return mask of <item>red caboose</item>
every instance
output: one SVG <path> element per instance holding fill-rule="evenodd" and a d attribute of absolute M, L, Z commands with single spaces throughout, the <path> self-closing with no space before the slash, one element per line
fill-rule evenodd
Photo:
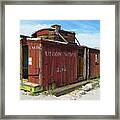
<path fill-rule="evenodd" d="M 77 44 L 73 44 L 64 42 L 56 41 L 52 41 L 44 39 L 45 40 L 38 38 L 27 38 L 21 40 L 21 74 L 22 78 L 27 80 L 28 78 L 28 82 L 35 83 L 39 84 L 41 86 L 45 89 L 48 89 L 48 87 L 53 85 L 53 84 L 57 87 L 58 87 L 70 84 L 77 82 Z"/>

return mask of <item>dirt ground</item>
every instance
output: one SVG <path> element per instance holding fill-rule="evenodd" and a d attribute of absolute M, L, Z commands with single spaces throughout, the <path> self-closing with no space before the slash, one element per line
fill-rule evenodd
<path fill-rule="evenodd" d="M 71 92 L 67 94 L 59 96 L 59 97 L 54 96 L 56 95 L 47 95 L 43 93 L 41 93 L 37 96 L 32 96 L 28 94 L 30 93 L 27 93 L 21 90 L 20 93 L 20 99 L 23 100 L 99 100 L 100 98 L 100 88 L 98 87 L 99 88 L 89 90 L 89 91 L 80 90 L 78 89 Z"/>

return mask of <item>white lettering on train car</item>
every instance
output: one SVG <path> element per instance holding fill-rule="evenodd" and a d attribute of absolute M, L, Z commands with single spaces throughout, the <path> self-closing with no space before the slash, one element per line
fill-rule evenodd
<path fill-rule="evenodd" d="M 45 56 L 61 56 L 61 52 L 57 52 L 45 51 Z"/>
<path fill-rule="evenodd" d="M 31 49 L 40 49 L 42 47 L 40 46 L 32 46 Z"/>
<path fill-rule="evenodd" d="M 77 53 L 67 52 L 57 52 L 45 51 L 45 56 L 63 56 L 61 55 L 66 56 L 70 56 L 70 57 L 74 56 L 75 58 L 76 54 Z"/>
<path fill-rule="evenodd" d="M 67 71 L 65 66 L 63 67 L 61 66 L 56 68 L 56 72 L 66 72 Z"/>

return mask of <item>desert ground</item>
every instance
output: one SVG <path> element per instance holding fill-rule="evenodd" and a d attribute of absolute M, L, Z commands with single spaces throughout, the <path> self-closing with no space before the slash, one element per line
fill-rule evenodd
<path fill-rule="evenodd" d="M 97 84 L 96 86 L 92 87 L 91 84 L 86 84 L 86 85 L 76 89 L 71 92 L 68 93 L 63 95 L 58 96 L 52 95 L 54 94 L 49 94 L 46 92 L 39 93 L 39 95 L 35 96 L 30 95 L 30 93 L 28 92 L 24 92 L 22 89 L 20 92 L 20 99 L 23 100 L 99 100 L 100 98 L 100 86 Z"/>

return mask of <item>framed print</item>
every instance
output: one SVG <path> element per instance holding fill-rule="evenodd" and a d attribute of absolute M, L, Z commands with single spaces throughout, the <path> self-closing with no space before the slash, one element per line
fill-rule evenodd
<path fill-rule="evenodd" d="M 1 79 L 1 118 L 6 119 L 78 119 L 119 119 L 119 67 L 119 63 L 118 59 L 119 55 L 119 2 L 117 1 L 84 1 L 74 1 L 71 0 L 67 1 L 3 1 L 1 4 L 2 9 L 1 16 Z"/>

